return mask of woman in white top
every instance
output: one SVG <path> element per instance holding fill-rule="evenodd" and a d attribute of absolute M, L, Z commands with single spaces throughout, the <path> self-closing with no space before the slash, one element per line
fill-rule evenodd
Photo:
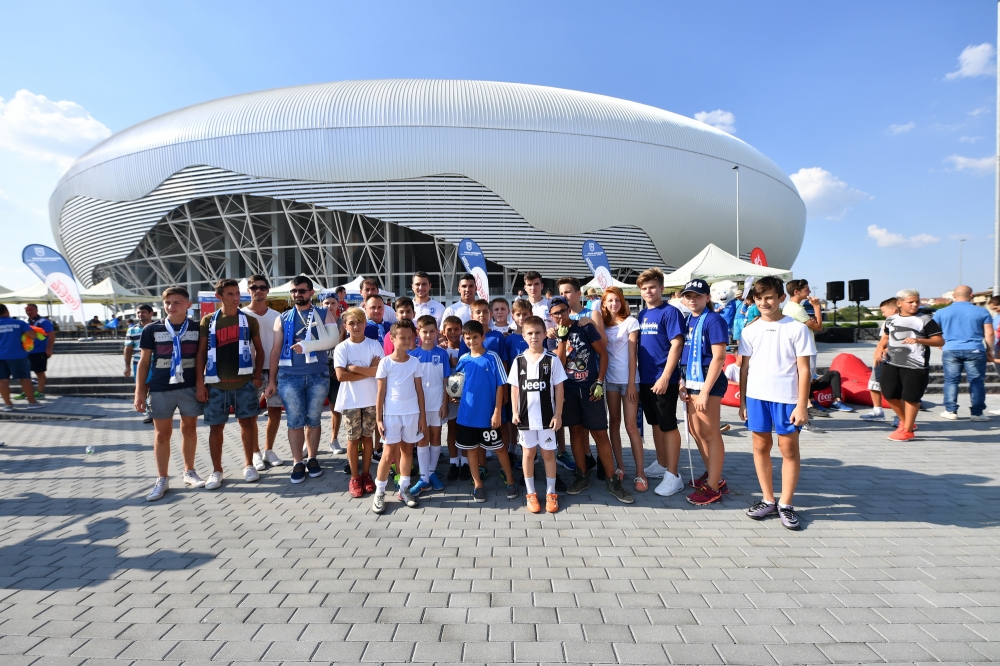
<path fill-rule="evenodd" d="M 624 467 L 620 431 L 623 411 L 626 431 L 629 437 L 636 467 L 635 490 L 642 493 L 649 489 L 644 470 L 643 443 L 637 425 L 638 393 L 636 380 L 637 350 L 640 327 L 638 321 L 630 315 L 630 309 L 621 290 L 616 287 L 608 287 L 603 293 L 600 312 L 604 322 L 609 359 L 605 382 L 609 419 L 609 432 L 616 462 L 616 474 L 620 480 L 624 478 Z"/>

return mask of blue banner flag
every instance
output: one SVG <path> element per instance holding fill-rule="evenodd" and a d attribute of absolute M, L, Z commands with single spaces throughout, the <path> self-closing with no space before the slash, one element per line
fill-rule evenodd
<path fill-rule="evenodd" d="M 582 256 L 596 279 L 602 290 L 614 284 L 610 271 L 610 267 L 606 253 L 600 243 L 594 240 L 589 239 L 584 241 L 582 249 Z"/>
<path fill-rule="evenodd" d="M 84 321 L 81 299 L 78 286 L 68 263 L 60 253 L 53 249 L 43 245 L 33 244 L 25 247 L 22 253 L 22 260 L 48 287 L 54 294 L 78 316 L 80 322 Z"/>
<path fill-rule="evenodd" d="M 458 255 L 467 271 L 475 277 L 477 294 L 477 298 L 489 300 L 489 286 L 488 282 L 486 261 L 482 251 L 476 242 L 470 239 L 463 239 L 459 245 Z"/>

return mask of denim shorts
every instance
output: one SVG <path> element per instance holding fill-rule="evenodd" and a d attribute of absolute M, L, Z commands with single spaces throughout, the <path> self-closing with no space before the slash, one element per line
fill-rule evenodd
<path fill-rule="evenodd" d="M 257 389 L 250 380 L 244 386 L 234 390 L 221 390 L 211 385 L 207 387 L 209 400 L 204 407 L 204 424 L 211 426 L 225 424 L 228 420 L 231 406 L 237 419 L 258 417 L 260 410 Z"/>
<path fill-rule="evenodd" d="M 623 383 L 605 382 L 605 392 L 615 392 L 619 393 L 623 395 L 627 393 L 628 383 Z"/>
<path fill-rule="evenodd" d="M 329 372 L 324 370 L 323 372 L 303 375 L 284 373 L 279 370 L 277 381 L 277 390 L 285 409 L 287 421 L 287 428 L 292 429 L 300 429 L 306 426 L 311 427 L 320 427 L 325 403 L 329 389 Z"/>
<path fill-rule="evenodd" d="M 163 391 L 149 392 L 147 403 L 150 414 L 154 420 L 169 419 L 173 418 L 175 411 L 179 412 L 182 417 L 197 417 L 203 415 L 204 404 L 197 400 L 195 387 L 182 388 Z"/>
<path fill-rule="evenodd" d="M 30 379 L 30 363 L 27 357 L 19 359 L 0 360 L 0 380 L 7 380 L 9 377 L 15 380 Z"/>

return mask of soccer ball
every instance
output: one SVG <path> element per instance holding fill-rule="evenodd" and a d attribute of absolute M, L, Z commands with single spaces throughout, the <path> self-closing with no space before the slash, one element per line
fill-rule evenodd
<path fill-rule="evenodd" d="M 461 398 L 464 386 L 465 376 L 463 372 L 458 372 L 450 375 L 446 381 L 445 390 L 448 395 L 453 398 Z"/>

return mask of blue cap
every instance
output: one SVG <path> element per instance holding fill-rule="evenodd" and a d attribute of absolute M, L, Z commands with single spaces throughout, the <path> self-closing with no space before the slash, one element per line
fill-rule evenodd
<path fill-rule="evenodd" d="M 686 283 L 681 293 L 692 292 L 704 295 L 710 295 L 711 293 L 708 283 L 700 279 L 693 279 Z"/>
<path fill-rule="evenodd" d="M 550 303 L 549 305 L 550 309 L 557 305 L 564 305 L 569 307 L 568 301 L 565 297 L 559 296 L 555 296 L 550 299 Z"/>

